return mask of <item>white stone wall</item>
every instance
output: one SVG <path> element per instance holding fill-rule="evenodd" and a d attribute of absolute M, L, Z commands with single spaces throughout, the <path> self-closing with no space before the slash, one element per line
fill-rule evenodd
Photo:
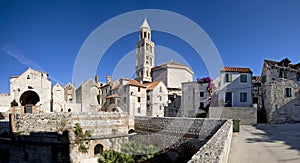
<path fill-rule="evenodd" d="M 209 103 L 209 93 L 207 90 L 208 83 L 204 83 L 200 84 L 196 82 L 188 82 L 186 83 L 182 83 L 182 88 L 181 107 L 181 116 L 186 117 L 196 117 L 197 113 L 199 113 L 200 109 L 200 103 L 203 103 L 205 108 Z M 200 92 L 204 92 L 204 96 L 202 97 L 200 97 Z"/>
<path fill-rule="evenodd" d="M 221 72 L 220 75 L 219 83 L 217 84 L 219 87 L 217 91 L 218 95 L 218 99 L 219 105 L 223 106 L 225 103 L 225 96 L 226 92 L 232 92 L 232 106 L 235 107 L 248 107 L 252 106 L 252 99 L 253 101 L 252 94 L 252 74 L 250 73 L 229 72 Z M 241 102 L 240 99 L 240 93 L 241 93 L 243 92 L 247 93 L 247 101 L 245 102 Z M 240 82 L 240 75 L 243 75 L 241 74 L 247 75 L 247 83 L 244 83 Z M 225 78 L 225 74 L 232 74 L 232 81 L 230 82 L 226 82 Z"/>
<path fill-rule="evenodd" d="M 76 101 L 81 104 L 81 108 L 80 111 L 83 112 L 93 112 L 97 111 L 98 107 L 99 109 L 100 107 L 97 100 L 98 88 L 96 87 L 96 83 L 90 77 L 90 79 L 81 85 L 76 91 Z"/>
<path fill-rule="evenodd" d="M 66 101 L 64 99 L 65 91 L 64 87 L 63 87 L 59 84 L 58 83 L 54 85 L 52 90 L 53 96 L 53 112 L 64 112 L 68 111 L 66 109 Z"/>
<path fill-rule="evenodd" d="M 7 112 L 10 108 L 10 104 L 12 101 L 12 99 L 10 95 L 6 94 L 1 94 L 0 97 L 0 112 L 5 113 L 3 112 Z"/>
<path fill-rule="evenodd" d="M 170 88 L 176 88 L 181 89 L 181 83 L 186 82 L 192 82 L 193 80 L 193 74 L 184 69 L 182 69 L 170 67 L 169 69 L 168 67 L 168 72 L 167 77 L 168 75 L 167 82 L 167 87 Z"/>
<path fill-rule="evenodd" d="M 149 105 L 149 108 L 147 108 L 147 116 L 158 117 L 164 117 L 164 108 L 167 107 L 168 103 L 168 91 L 165 85 L 161 82 L 156 86 L 156 87 L 147 94 L 150 98 L 150 100 L 147 100 L 147 105 Z"/>

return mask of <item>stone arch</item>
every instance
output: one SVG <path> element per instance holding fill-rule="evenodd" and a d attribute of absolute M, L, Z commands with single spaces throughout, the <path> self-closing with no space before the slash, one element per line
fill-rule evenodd
<path fill-rule="evenodd" d="M 94 154 L 95 158 L 97 156 L 99 156 L 103 154 L 103 149 L 104 149 L 102 144 L 97 144 L 94 148 Z"/>
<path fill-rule="evenodd" d="M 35 92 L 30 90 L 31 91 L 26 91 L 22 94 L 20 98 L 20 102 L 22 106 L 31 105 L 35 106 L 38 101 L 39 103 L 40 99 L 39 95 Z"/>
<path fill-rule="evenodd" d="M 136 133 L 135 132 L 135 130 L 134 129 L 130 129 L 128 132 L 128 134 Z"/>

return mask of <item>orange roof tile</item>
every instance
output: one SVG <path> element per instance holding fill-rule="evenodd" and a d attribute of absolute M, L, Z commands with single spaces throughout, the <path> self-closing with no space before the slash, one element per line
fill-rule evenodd
<path fill-rule="evenodd" d="M 128 83 L 130 85 L 132 85 L 142 87 L 146 87 L 146 86 L 133 79 L 130 79 Z"/>
<path fill-rule="evenodd" d="M 147 90 L 152 90 L 162 81 L 155 81 L 155 82 L 143 84 L 148 87 L 145 89 Z"/>
<path fill-rule="evenodd" d="M 106 97 L 107 99 L 112 98 L 119 98 L 120 97 L 119 94 L 114 94 L 110 95 Z"/>
<path fill-rule="evenodd" d="M 248 73 L 252 73 L 251 69 L 249 68 L 234 67 L 225 67 L 220 71 L 225 72 L 235 72 Z"/>

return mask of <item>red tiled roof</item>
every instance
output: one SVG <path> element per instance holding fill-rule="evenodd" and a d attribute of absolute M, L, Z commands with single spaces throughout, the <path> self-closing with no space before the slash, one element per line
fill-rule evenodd
<path fill-rule="evenodd" d="M 130 79 L 128 83 L 130 85 L 141 87 L 146 87 L 146 86 L 133 79 Z"/>
<path fill-rule="evenodd" d="M 162 81 L 155 81 L 155 82 L 143 84 L 147 87 L 146 90 L 152 90 Z"/>
<path fill-rule="evenodd" d="M 106 97 L 107 99 L 112 98 L 119 98 L 120 97 L 119 94 L 114 94 L 110 95 Z"/>
<path fill-rule="evenodd" d="M 249 68 L 234 67 L 225 67 L 220 71 L 225 72 L 235 72 L 248 73 L 252 73 L 251 69 Z"/>

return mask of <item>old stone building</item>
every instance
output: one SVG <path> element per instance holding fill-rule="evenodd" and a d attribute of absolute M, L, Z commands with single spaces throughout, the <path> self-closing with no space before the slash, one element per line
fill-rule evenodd
<path fill-rule="evenodd" d="M 211 91 L 209 91 L 210 86 L 210 82 L 185 82 L 187 83 L 182 83 L 182 88 L 181 107 L 181 116 L 186 117 L 196 117 L 198 113 L 199 114 L 201 113 L 205 113 L 209 106 L 211 97 Z"/>
<path fill-rule="evenodd" d="M 84 112 L 94 112 L 99 111 L 100 107 L 99 102 L 98 104 L 97 96 L 99 92 L 98 89 L 98 84 L 91 78 L 79 86 L 76 90 L 76 102 L 80 104 L 81 105 L 79 110 L 77 111 Z"/>
<path fill-rule="evenodd" d="M 7 117 L 9 113 L 37 113 L 60 112 L 81 112 L 88 111 L 92 112 L 100 110 L 100 105 L 98 103 L 97 96 L 99 93 L 97 83 L 91 79 L 85 82 L 77 89 L 70 83 L 64 86 L 57 83 L 52 88 L 52 82 L 48 78 L 48 73 L 40 72 L 29 68 L 19 76 L 12 76 L 10 79 L 10 94 L 0 94 L 0 112 Z"/>
<path fill-rule="evenodd" d="M 269 60 L 264 60 L 264 63 L 261 76 L 262 88 L 262 94 L 263 92 L 262 99 L 263 105 L 266 112 L 266 118 L 269 123 L 281 123 L 295 121 L 300 121 L 300 96 L 299 92 L 300 78 L 300 63 L 296 64 L 291 64 L 291 61 L 286 58 L 278 62 Z"/>
<path fill-rule="evenodd" d="M 51 111 L 52 91 L 52 87 L 51 82 L 48 78 L 48 74 L 34 70 L 30 68 L 29 68 L 19 76 L 12 76 L 10 79 L 10 101 L 5 101 L 6 104 L 10 104 L 14 99 L 17 103 L 17 107 L 18 105 L 22 111 L 20 111 L 26 113 L 45 112 L 49 112 Z"/>
<path fill-rule="evenodd" d="M 154 81 L 157 81 L 161 80 L 166 86 L 168 91 L 168 97 L 169 103 L 165 111 L 165 116 L 169 116 L 172 117 L 176 116 L 179 112 L 181 103 L 181 83 L 186 82 L 192 82 L 193 80 L 193 76 L 194 72 L 188 67 L 184 65 L 177 63 L 173 61 L 169 61 L 169 62 L 164 63 L 153 68 L 152 71 L 152 77 Z"/>

